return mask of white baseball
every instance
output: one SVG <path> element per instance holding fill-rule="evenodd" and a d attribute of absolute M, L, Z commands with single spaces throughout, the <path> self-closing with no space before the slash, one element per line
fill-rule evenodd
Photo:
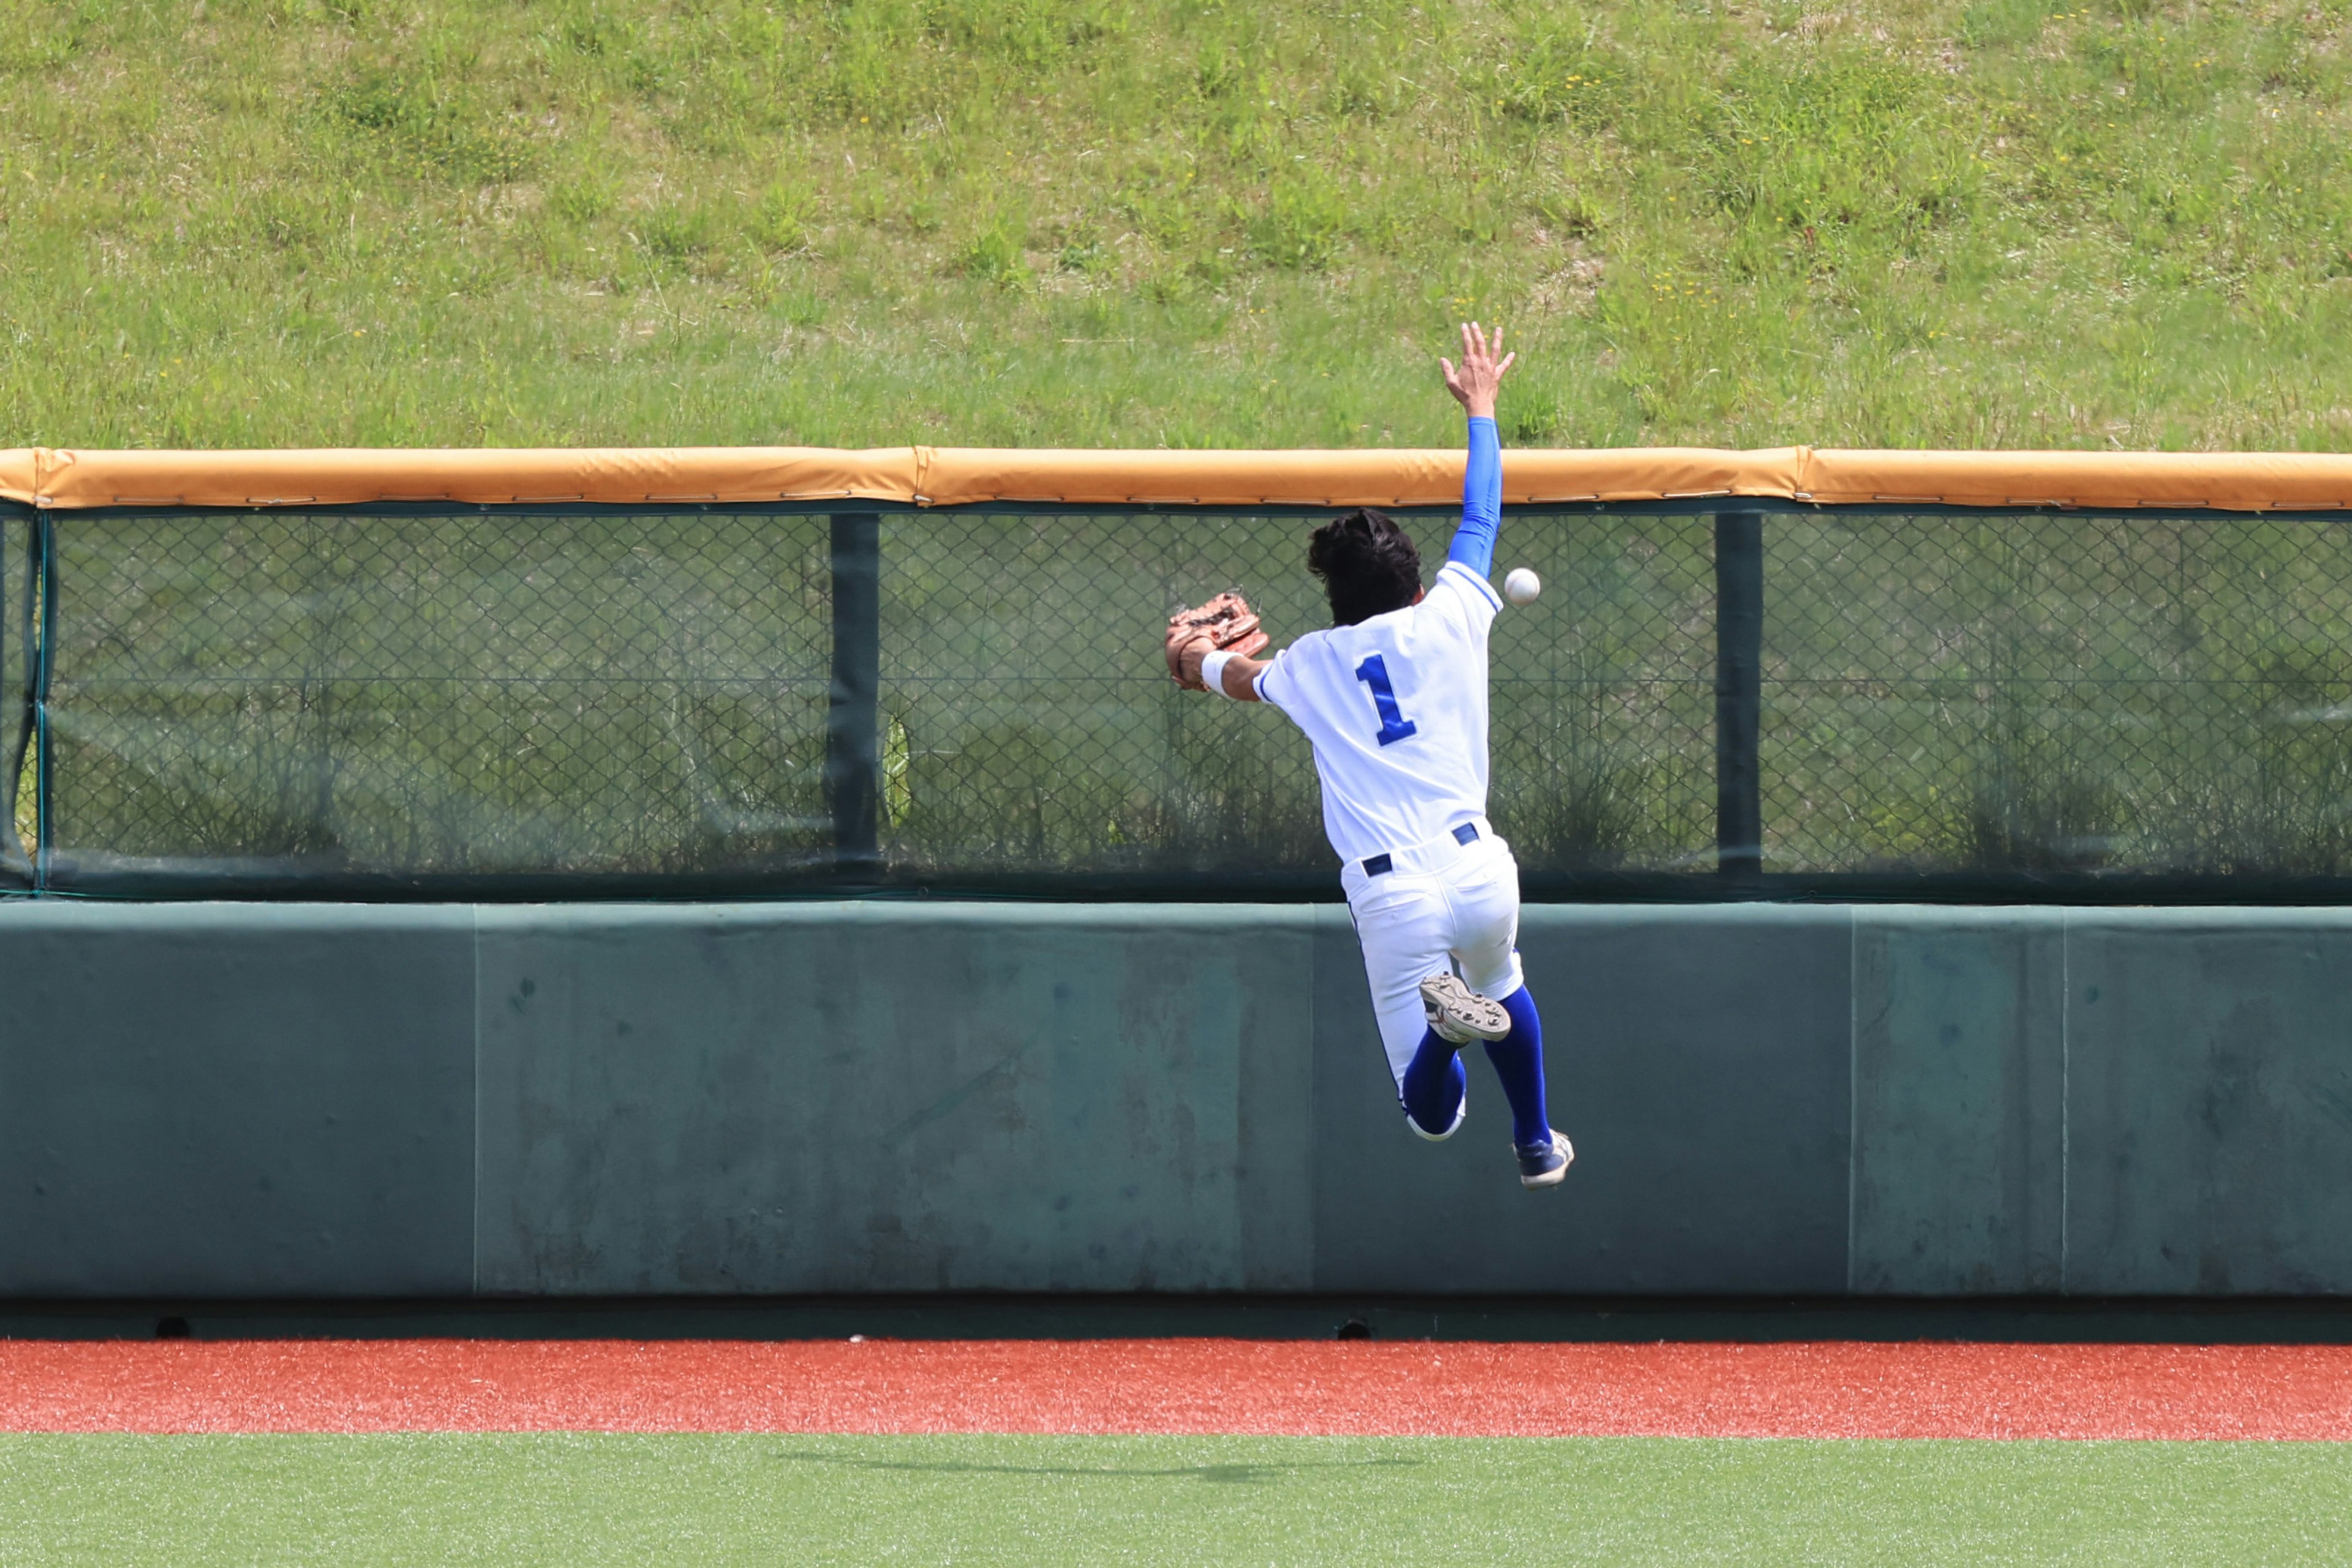
<path fill-rule="evenodd" d="M 1503 588 L 1504 596 L 1514 605 L 1524 605 L 1535 601 L 1541 590 L 1541 583 L 1538 574 L 1529 568 L 1520 567 L 1512 570 L 1507 576 Z"/>

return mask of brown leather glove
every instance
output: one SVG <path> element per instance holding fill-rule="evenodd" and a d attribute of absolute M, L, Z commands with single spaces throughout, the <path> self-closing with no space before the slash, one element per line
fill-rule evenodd
<path fill-rule="evenodd" d="M 1229 651 L 1249 658 L 1266 647 L 1270 639 L 1260 628 L 1260 618 L 1238 593 L 1228 591 L 1196 607 L 1177 612 L 1169 619 L 1165 648 L 1171 676 L 1181 689 L 1204 691 L 1207 687 L 1196 679 L 1187 680 L 1183 671 L 1184 655 L 1198 647 L 1207 651 Z"/>

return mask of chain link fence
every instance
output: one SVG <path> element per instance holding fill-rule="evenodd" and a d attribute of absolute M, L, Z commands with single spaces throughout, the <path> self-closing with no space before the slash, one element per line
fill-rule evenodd
<path fill-rule="evenodd" d="M 2352 872 L 2352 532 L 2343 521 L 2231 516 L 2179 519 L 2032 514 L 1923 518 L 1796 515 L 1768 520 L 1762 759 L 1766 868 L 1822 879 L 1868 875 L 2194 883 L 2333 879 Z"/>
<path fill-rule="evenodd" d="M 1276 714 L 1176 692 L 1157 654 L 1168 611 L 1229 587 L 1244 593 L 1280 637 L 1328 624 L 1319 584 L 1303 570 L 1310 516 L 1001 516 L 920 512 L 882 520 L 880 706 L 884 863 L 907 876 L 1064 873 L 1109 878 L 1334 881 L 1310 755 L 1302 737 Z M 1551 586 L 1537 608 L 1503 616 L 1494 640 L 1494 808 L 1530 867 L 1563 874 L 1637 868 L 1664 873 L 1712 865 L 1710 572 L 1705 518 L 1623 519 L 1524 514 L 1510 522 L 1511 561 L 1533 564 Z M 1451 520 L 1410 520 L 1428 568 L 1441 563 Z"/>
<path fill-rule="evenodd" d="M 785 509 L 414 508 L 362 511 L 133 510 L 5 516 L 0 676 L 13 823 L 0 879 L 64 891 L 336 896 L 688 896 L 889 889 L 1175 898 L 1337 895 L 1307 745 L 1277 713 L 1175 691 L 1158 652 L 1168 611 L 1231 586 L 1258 605 L 1278 644 L 1328 619 L 1303 554 L 1318 513 L 929 510 L 818 515 Z M 2343 523 L 2284 517 L 1769 512 L 1752 567 L 1717 561 L 1717 519 L 1705 510 L 1514 510 L 1496 562 L 1538 571 L 1543 597 L 1501 616 L 1493 638 L 1493 817 L 1517 851 L 1529 896 L 2341 897 L 2352 880 L 2352 548 Z M 1719 680 L 1718 569 L 1756 572 L 1763 610 L 1752 687 Z M 1433 570 L 1453 519 L 1406 518 Z M 1727 839 L 1745 788 L 1761 845 Z"/>

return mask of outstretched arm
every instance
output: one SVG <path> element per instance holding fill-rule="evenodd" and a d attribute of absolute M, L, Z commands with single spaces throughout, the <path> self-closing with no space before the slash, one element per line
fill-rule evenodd
<path fill-rule="evenodd" d="M 1502 352 L 1502 329 L 1496 329 L 1491 344 L 1477 322 L 1462 325 L 1463 362 L 1458 371 L 1451 361 L 1440 359 L 1447 387 L 1468 413 L 1468 455 L 1465 471 L 1463 519 L 1450 543 L 1447 559 L 1464 563 L 1483 577 L 1490 574 L 1500 516 L 1501 485 L 1499 438 L 1495 420 L 1498 383 L 1517 357 Z"/>

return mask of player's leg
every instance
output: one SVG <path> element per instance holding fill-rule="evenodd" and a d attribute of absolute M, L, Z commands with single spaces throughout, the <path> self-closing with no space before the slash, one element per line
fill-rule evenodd
<path fill-rule="evenodd" d="M 1466 1070 L 1460 1058 L 1460 1047 L 1446 1041 L 1425 1026 L 1412 1058 L 1398 1079 L 1399 1096 L 1411 1129 L 1427 1141 L 1443 1141 L 1458 1129 L 1466 1112 Z"/>
<path fill-rule="evenodd" d="M 1516 945 L 1518 914 L 1517 870 L 1507 847 L 1498 842 L 1480 854 L 1466 856 L 1448 888 L 1457 923 L 1455 954 L 1472 988 L 1499 1003 L 1510 1020 L 1509 1033 L 1485 1047 L 1512 1110 L 1514 1149 L 1520 1161 L 1523 1183 L 1530 1186 L 1551 1185 L 1563 1176 L 1573 1152 L 1551 1126 L 1549 1115 L 1540 1016 L 1526 984 Z"/>
<path fill-rule="evenodd" d="M 1450 1135 L 1459 1125 L 1465 1110 L 1466 1076 L 1456 1047 L 1444 1041 L 1427 1026 L 1418 989 L 1421 978 L 1447 964 L 1448 930 L 1444 894 L 1430 879 L 1390 873 L 1349 888 L 1349 899 L 1383 1046 L 1409 1125 L 1419 1135 L 1434 1141 Z"/>
<path fill-rule="evenodd" d="M 1502 1000 L 1513 1024 L 1510 1032 L 1501 1039 L 1486 1043 L 1486 1051 L 1512 1108 L 1514 1148 L 1541 1148 L 1550 1141 L 1552 1131 L 1548 1110 L 1541 1022 L 1534 999 L 1523 983 Z"/>
<path fill-rule="evenodd" d="M 1423 963 L 1441 963 L 1446 965 L 1424 975 L 1416 987 L 1426 1026 L 1415 1055 L 1402 1081 L 1399 1094 L 1409 1109 L 1432 1103 L 1432 1098 L 1444 1092 L 1458 1099 L 1466 1089 L 1466 1071 L 1458 1054 L 1470 1041 L 1500 1039 L 1510 1028 L 1509 1016 L 1501 1005 L 1470 989 L 1452 970 L 1450 915 L 1443 952 Z"/>

